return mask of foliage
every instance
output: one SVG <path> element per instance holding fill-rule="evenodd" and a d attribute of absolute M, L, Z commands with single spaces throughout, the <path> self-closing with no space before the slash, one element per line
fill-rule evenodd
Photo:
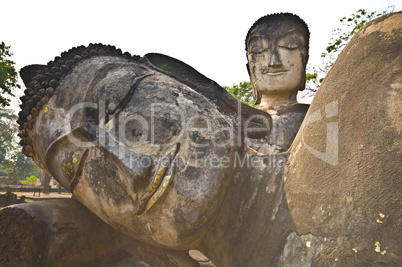
<path fill-rule="evenodd" d="M 28 175 L 37 175 L 41 172 L 39 168 L 32 160 L 21 153 L 21 149 L 17 142 L 17 137 L 18 127 L 16 123 L 17 117 L 11 109 L 0 108 L 0 176 L 8 176 L 8 183 L 16 184 L 24 177 Z"/>
<path fill-rule="evenodd" d="M 4 42 L 0 42 L 0 89 L 1 87 L 0 96 L 0 106 L 5 107 L 10 105 L 10 99 L 5 95 L 11 96 L 15 95 L 11 92 L 15 88 L 20 88 L 20 86 L 17 82 L 18 75 L 15 69 L 14 65 L 15 63 L 8 58 L 12 56 L 12 54 L 10 51 L 10 46 L 6 46 Z"/>
<path fill-rule="evenodd" d="M 325 52 L 321 53 L 322 63 L 320 67 L 309 67 L 307 71 L 308 72 L 306 76 L 307 84 L 305 88 L 315 93 L 322 82 L 324 78 L 328 73 L 333 64 L 340 53 L 356 32 L 366 24 L 372 20 L 380 16 L 393 12 L 395 8 L 394 6 L 390 6 L 381 12 L 375 12 L 377 11 L 370 12 L 364 9 L 359 9 L 353 14 L 349 17 L 344 17 L 339 21 L 342 25 L 338 28 L 332 31 L 333 36 L 327 46 Z"/>
<path fill-rule="evenodd" d="M 248 82 L 242 81 L 244 82 L 240 82 L 239 85 L 233 84 L 233 86 L 231 87 L 225 86 L 224 88 L 235 97 L 244 103 L 245 103 L 251 106 L 255 106 L 253 103 L 252 87 L 250 82 Z"/>
<path fill-rule="evenodd" d="M 9 182 L 12 184 L 17 184 L 20 182 L 21 178 L 26 176 L 29 175 L 39 176 L 42 174 L 42 170 L 36 165 L 32 159 L 27 157 L 19 151 L 16 153 L 16 157 L 13 163 L 13 165 L 11 169 L 10 168 L 8 174 L 9 178 Z"/>
<path fill-rule="evenodd" d="M 0 165 L 4 159 L 12 157 L 14 152 L 18 149 L 17 144 L 17 138 L 16 134 L 18 130 L 18 127 L 16 123 L 17 117 L 14 113 L 14 111 L 10 109 L 0 108 Z"/>
<path fill-rule="evenodd" d="M 24 184 L 30 184 L 31 186 L 35 186 L 38 182 L 38 178 L 35 176 L 28 176 L 30 177 L 26 177 L 25 180 L 20 181 Z"/>
<path fill-rule="evenodd" d="M 0 176 L 8 176 L 12 171 L 14 166 L 14 162 L 11 160 L 7 159 L 3 159 L 0 163 Z"/>

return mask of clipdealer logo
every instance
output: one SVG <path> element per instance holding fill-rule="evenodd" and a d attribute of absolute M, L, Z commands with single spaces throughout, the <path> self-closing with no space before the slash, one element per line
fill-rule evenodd
<path fill-rule="evenodd" d="M 326 148 L 324 152 L 319 151 L 315 149 L 311 146 L 306 143 L 304 131 L 307 126 L 313 123 L 318 123 L 325 119 L 330 119 L 338 117 L 338 99 L 325 105 L 325 110 L 323 115 L 320 109 L 316 110 L 311 113 L 306 117 L 301 129 L 302 138 L 302 142 L 305 148 L 312 154 L 316 157 L 325 162 L 333 166 L 338 165 L 339 161 L 339 125 L 338 121 L 326 122 Z"/>

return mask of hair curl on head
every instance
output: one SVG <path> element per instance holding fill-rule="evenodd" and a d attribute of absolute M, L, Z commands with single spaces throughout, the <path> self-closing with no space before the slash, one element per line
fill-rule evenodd
<path fill-rule="evenodd" d="M 258 25 L 265 24 L 277 21 L 283 21 L 288 20 L 296 22 L 301 24 L 304 29 L 306 30 L 307 40 L 307 49 L 309 48 L 309 44 L 308 39 L 309 41 L 310 33 L 307 24 L 298 16 L 294 14 L 290 13 L 276 13 L 272 14 L 269 14 L 262 17 L 257 20 L 250 28 L 247 33 L 245 41 L 245 49 L 247 52 L 247 43 L 253 29 L 257 27 Z"/>
<path fill-rule="evenodd" d="M 81 46 L 73 48 L 68 51 L 61 54 L 61 57 L 57 57 L 46 65 L 31 65 L 21 69 L 20 74 L 27 88 L 24 92 L 24 95 L 20 98 L 22 102 L 18 121 L 20 131 L 18 135 L 21 139 L 20 144 L 23 148 L 21 152 L 31 158 L 35 153 L 32 145 L 32 141 L 29 135 L 29 131 L 33 128 L 36 118 L 43 107 L 54 93 L 61 79 L 68 74 L 73 67 L 83 60 L 98 55 L 117 55 L 137 61 L 141 58 L 138 56 L 132 56 L 127 51 L 123 54 L 121 50 L 109 45 L 97 44 L 90 44 L 87 47 Z"/>

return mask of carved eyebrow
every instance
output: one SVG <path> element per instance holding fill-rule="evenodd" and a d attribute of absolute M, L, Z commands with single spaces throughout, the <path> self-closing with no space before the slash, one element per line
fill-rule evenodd
<path fill-rule="evenodd" d="M 108 115 L 112 115 L 114 116 L 118 114 L 121 110 L 125 108 L 125 107 L 128 103 L 132 97 L 134 93 L 136 88 L 140 81 L 149 76 L 153 75 L 153 73 L 149 74 L 148 74 L 138 77 L 136 77 L 133 82 L 133 84 L 130 89 L 120 102 L 118 104 L 114 110 L 112 111 L 107 111 L 107 112 L 105 120 L 105 124 L 109 121 L 109 117 Z"/>
<path fill-rule="evenodd" d="M 257 38 L 264 38 L 270 40 L 279 40 L 295 33 L 297 34 L 301 34 L 298 29 L 294 29 L 275 37 L 269 37 L 265 35 L 255 35 L 249 39 L 247 43 L 247 47 L 248 47 L 252 39 Z"/>
<path fill-rule="evenodd" d="M 248 40 L 247 44 L 247 48 L 248 48 L 251 41 L 255 38 L 264 38 L 270 40 L 268 39 L 272 39 L 268 37 L 263 35 L 256 35 L 252 37 Z"/>
<path fill-rule="evenodd" d="M 294 33 L 299 34 L 301 33 L 297 30 L 295 29 L 293 30 L 291 30 L 283 34 L 276 37 L 275 39 L 281 39 L 290 35 Z"/>

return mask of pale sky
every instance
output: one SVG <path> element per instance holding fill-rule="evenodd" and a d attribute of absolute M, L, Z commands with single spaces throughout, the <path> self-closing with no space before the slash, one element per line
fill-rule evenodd
<path fill-rule="evenodd" d="M 72 0 L 68 1 L 22 0 L 2 0 L 1 5 L 1 15 L 0 40 L 11 46 L 12 59 L 16 64 L 17 70 L 28 64 L 45 64 L 64 51 L 76 46 L 97 43 L 111 44 L 125 51 L 142 56 L 151 52 L 157 52 L 171 56 L 185 62 L 206 76 L 214 80 L 222 86 L 230 86 L 249 79 L 245 65 L 246 61 L 244 40 L 248 30 L 257 19 L 267 14 L 281 12 L 289 12 L 299 15 L 308 25 L 311 33 L 310 42 L 310 65 L 319 65 L 321 55 L 331 37 L 332 30 L 340 26 L 339 20 L 344 16 L 348 17 L 359 9 L 365 9 L 371 11 L 381 11 L 393 4 L 396 12 L 402 10 L 402 0 L 343 0 L 333 1 L 317 0 L 305 1 L 301 0 L 229 1 L 208 0 L 200 1 L 159 0 L 127 1 L 116 0 L 112 1 L 82 1 Z"/>

